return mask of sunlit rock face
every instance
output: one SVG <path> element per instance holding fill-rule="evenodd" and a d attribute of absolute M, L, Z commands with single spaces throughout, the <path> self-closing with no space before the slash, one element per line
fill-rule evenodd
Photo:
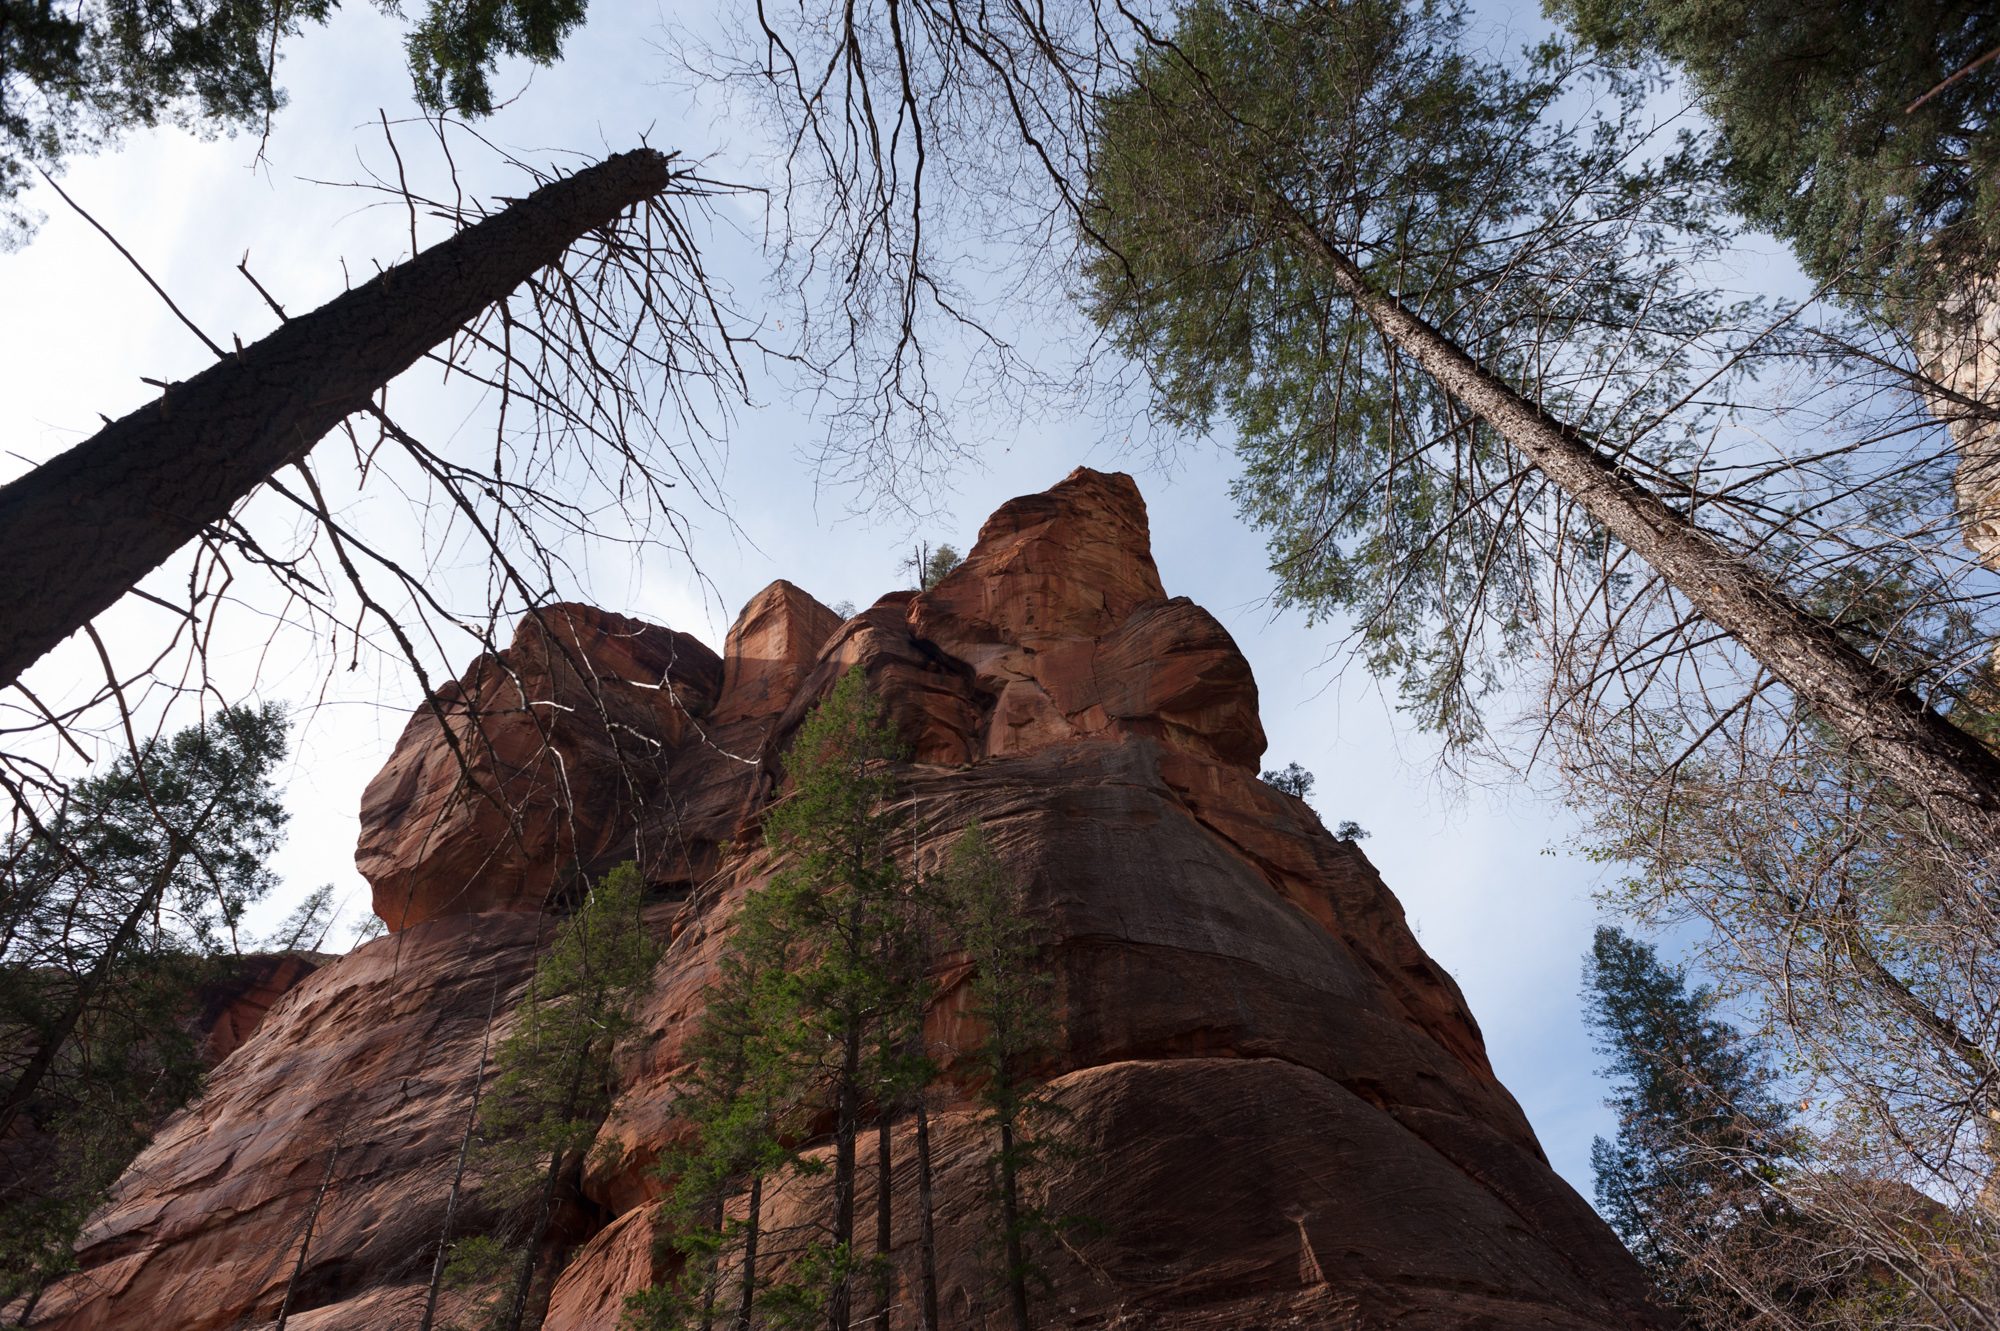
<path fill-rule="evenodd" d="M 719 662 L 689 639 L 605 613 L 566 607 L 559 629 L 527 624 L 504 660 L 480 661 L 409 729 L 364 803 L 361 861 L 392 932 L 298 984 L 217 1072 L 214 1092 L 163 1131 L 87 1236 L 82 1271 L 43 1300 L 49 1326 L 191 1331 L 269 1323 L 282 1300 L 314 1196 L 321 1204 L 288 1327 L 415 1326 L 490 1013 L 500 1031 L 552 922 L 542 905 L 575 868 L 635 857 L 656 894 L 648 916 L 668 944 L 617 1066 L 618 1095 L 556 1227 L 545 1325 L 553 1331 L 614 1328 L 625 1296 L 654 1275 L 655 1161 L 677 1135 L 676 1082 L 735 912 L 772 871 L 759 822 L 783 787 L 788 739 L 844 670 L 861 666 L 910 747 L 895 797 L 916 861 L 929 865 L 973 818 L 1027 886 L 1057 985 L 1061 1031 L 1042 1068 L 1071 1146 L 1037 1181 L 1054 1210 L 1093 1222 L 1042 1260 L 1052 1288 L 1034 1303 L 1038 1326 L 1084 1328 L 1651 1327 L 1636 1268 L 1592 1211 L 1552 1172 L 1519 1108 L 1495 1079 L 1458 987 L 1416 944 L 1397 901 L 1356 846 L 1333 838 L 1306 805 L 1256 779 L 1264 743 L 1252 673 L 1224 628 L 1196 605 L 1167 597 L 1151 555 L 1144 505 L 1130 477 L 1081 471 L 994 514 L 964 564 L 928 592 L 895 592 L 844 622 L 786 582 L 752 599 Z M 933 1098 L 938 1248 L 944 1327 L 1001 1326 L 985 1200 L 989 1139 L 955 1064 L 976 1040 L 961 963 L 945 957 L 927 1030 L 946 1073 Z M 916 1184 L 911 1132 L 892 1131 L 894 1329 L 915 1328 Z M 826 1211 L 827 1177 L 774 1180 L 762 1213 L 770 1234 L 797 1233 Z M 488 730 L 465 775 L 443 734 L 475 711 Z M 495 1221 L 477 1170 L 465 1187 L 463 1233 Z M 873 1130 L 862 1147 L 860 1208 L 873 1237 Z M 778 1274 L 790 1258 L 775 1236 L 762 1259 Z M 478 782 L 513 798 L 479 805 Z"/>
<path fill-rule="evenodd" d="M 670 773 L 666 753 L 692 736 L 691 715 L 711 708 L 722 681 L 722 662 L 696 638 L 588 607 L 555 603 L 523 619 L 508 650 L 482 657 L 412 716 L 388 763 L 364 791 L 356 865 L 372 885 L 374 909 L 392 931 L 441 916 L 496 909 L 539 910 L 567 886 L 578 867 L 598 864 L 625 843 L 635 813 L 660 795 Z"/>
<path fill-rule="evenodd" d="M 1940 311 L 1938 317 L 1920 330 L 1914 342 L 1920 369 L 1936 386 L 1925 393 L 1930 409 L 1947 424 L 1959 456 L 1953 482 L 1967 544 L 1987 566 L 2000 569 L 2000 278 L 1976 282 Z"/>

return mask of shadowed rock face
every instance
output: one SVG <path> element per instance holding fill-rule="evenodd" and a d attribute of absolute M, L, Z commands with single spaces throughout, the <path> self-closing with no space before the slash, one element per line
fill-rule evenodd
<path fill-rule="evenodd" d="M 1251 673 L 1225 630 L 1196 605 L 1166 596 L 1149 553 L 1144 505 L 1129 478 L 1080 470 L 1047 493 L 1012 501 L 991 518 L 966 562 L 928 593 L 896 592 L 844 623 L 785 582 L 757 596 L 732 630 L 725 662 L 665 630 L 569 607 L 560 666 L 547 664 L 542 625 L 526 626 L 505 660 L 477 662 L 447 701 L 491 699 L 485 779 L 530 801 L 513 822 L 536 833 L 494 846 L 508 820 L 472 804 L 435 718 L 421 712 L 364 804 L 361 860 L 394 933 L 319 971 L 290 993 L 216 1075 L 216 1091 L 163 1132 L 90 1232 L 82 1272 L 44 1300 L 54 1327 L 117 1326 L 143 1306 L 156 1331 L 250 1325 L 274 1315 L 313 1193 L 330 1177 L 303 1277 L 311 1326 L 414 1326 L 490 1002 L 504 1015 L 530 968 L 547 888 L 572 863 L 636 857 L 662 896 L 648 914 L 670 942 L 618 1067 L 620 1095 L 576 1184 L 545 1323 L 552 1331 L 607 1329 L 652 1268 L 653 1163 L 676 1134 L 675 1082 L 736 909 L 772 870 L 758 831 L 762 808 L 783 788 L 785 744 L 817 700 L 850 665 L 864 668 L 912 748 L 896 796 L 917 859 L 930 864 L 974 817 L 1028 888 L 1060 994 L 1061 1036 L 1043 1068 L 1073 1147 L 1042 1178 L 1055 1209 L 1095 1221 L 1090 1233 L 1043 1259 L 1054 1288 L 1035 1307 L 1050 1327 L 1650 1327 L 1636 1268 L 1589 1209 L 1549 1168 L 1522 1113 L 1494 1077 L 1458 988 L 1417 946 L 1396 900 L 1356 846 L 1333 839 L 1306 805 L 1256 780 L 1264 745 Z M 945 968 L 927 1031 L 947 1070 L 935 1110 L 939 1261 L 946 1327 L 999 1325 L 983 1199 L 989 1140 L 950 1063 L 975 1040 L 961 969 Z M 913 1327 L 917 1190 L 908 1128 L 892 1132 L 897 1328 Z M 789 1260 L 779 1234 L 824 1212 L 826 1176 L 774 1183 L 764 1199 L 773 1270 Z M 607 757 L 605 715 L 652 740 L 637 777 Z M 863 1147 L 861 1207 L 873 1216 L 873 1133 Z M 609 703 L 541 710 L 538 690 Z M 467 1233 L 492 1221 L 473 1183 Z M 539 753 L 561 753 L 566 784 L 549 781 Z"/>

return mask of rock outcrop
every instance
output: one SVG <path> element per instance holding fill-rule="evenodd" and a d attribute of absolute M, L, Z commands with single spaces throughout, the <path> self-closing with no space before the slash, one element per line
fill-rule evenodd
<path fill-rule="evenodd" d="M 372 885 L 374 911 L 393 931 L 443 915 L 494 909 L 540 910 L 581 872 L 587 874 L 626 843 L 634 814 L 655 799 L 668 777 L 668 754 L 690 737 L 690 716 L 710 708 L 722 683 L 722 661 L 693 637 L 588 607 L 555 603 L 524 618 L 508 650 L 483 657 L 412 716 L 389 762 L 363 792 L 357 865 Z"/>
<path fill-rule="evenodd" d="M 636 857 L 655 894 L 648 916 L 670 941 L 618 1066 L 619 1095 L 570 1197 L 545 1324 L 551 1331 L 608 1329 L 653 1268 L 654 1161 L 675 1134 L 675 1084 L 736 908 L 774 870 L 758 833 L 761 811 L 782 792 L 786 742 L 840 673 L 858 664 L 882 694 L 912 754 L 897 772 L 898 809 L 923 860 L 974 817 L 1028 889 L 1060 995 L 1060 1037 L 1043 1070 L 1072 1148 L 1043 1177 L 1054 1209 L 1093 1220 L 1089 1232 L 1043 1255 L 1052 1286 L 1035 1319 L 1045 1327 L 1262 1328 L 1281 1326 L 1634 1328 L 1652 1326 L 1635 1266 L 1596 1216 L 1551 1170 L 1519 1108 L 1495 1079 L 1460 991 L 1415 942 L 1396 900 L 1356 846 L 1332 838 L 1307 806 L 1256 779 L 1264 744 L 1254 679 L 1226 631 L 1198 606 L 1166 595 L 1152 560 L 1143 503 L 1129 478 L 1080 470 L 1047 493 L 1011 501 L 991 518 L 964 564 L 927 593 L 896 592 L 844 622 L 785 582 L 759 593 L 732 630 L 723 661 L 682 635 L 571 606 L 529 621 L 506 655 L 482 661 L 416 717 L 364 803 L 360 863 L 393 930 L 296 986 L 216 1072 L 213 1092 L 165 1129 L 88 1232 L 79 1273 L 47 1296 L 35 1324 L 75 1331 L 145 1322 L 155 1331 L 217 1331 L 274 1317 L 317 1195 L 320 1202 L 287 1327 L 415 1326 L 490 1012 L 503 1024 L 568 873 Z M 968 1037 L 963 973 L 947 970 L 926 1024 L 947 1071 L 934 1121 L 940 1275 L 946 1327 L 999 1326 L 984 1216 L 986 1131 L 949 1065 Z M 894 1132 L 896 1328 L 914 1327 L 915 1187 L 908 1137 Z M 824 1175 L 773 1184 L 763 1218 L 775 1235 L 822 1212 Z M 493 1222 L 472 1177 L 458 1232 Z"/>
<path fill-rule="evenodd" d="M 1916 332 L 1915 345 L 1920 371 L 1933 382 L 1924 392 L 1931 411 L 1946 424 L 1960 457 L 1952 480 L 1966 543 L 1986 566 L 2000 569 L 2000 279 L 1976 281 L 1957 299 L 1950 302 Z"/>

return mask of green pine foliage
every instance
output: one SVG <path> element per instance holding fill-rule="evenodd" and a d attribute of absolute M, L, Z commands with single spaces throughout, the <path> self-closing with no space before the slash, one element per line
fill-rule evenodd
<path fill-rule="evenodd" d="M 276 84 L 275 57 L 306 28 L 331 21 L 339 0 L 109 1 L 0 0 L 0 247 L 25 241 L 33 225 L 16 201 L 40 168 L 55 171 L 68 158 L 114 145 L 125 132 L 169 123 L 211 134 L 259 130 L 287 100 Z M 482 117 L 496 107 L 490 79 L 504 57 L 546 66 L 560 58 L 564 41 L 585 17 L 583 0 L 429 0 L 405 41 L 418 99 L 430 109 Z M 386 13 L 402 13 L 395 0 L 373 0 Z"/>
<path fill-rule="evenodd" d="M 859 666 L 846 673 L 800 728 L 785 756 L 788 791 L 766 820 L 767 844 L 785 865 L 766 888 L 767 908 L 788 940 L 797 1016 L 793 1040 L 807 1081 L 822 1087 L 835 1113 L 830 1211 L 823 1238 L 810 1245 L 794 1280 L 805 1290 L 823 1290 L 828 1328 L 842 1331 L 851 1323 L 855 1294 L 867 1281 L 869 1264 L 856 1244 L 856 1143 L 867 1102 L 895 1077 L 906 1048 L 906 1015 L 913 1006 L 903 968 L 883 964 L 911 923 L 907 888 L 895 854 L 897 819 L 888 805 L 895 788 L 891 765 L 906 749 Z"/>
<path fill-rule="evenodd" d="M 503 57 L 521 58 L 544 67 L 559 61 L 565 39 L 585 20 L 586 0 L 433 0 L 405 41 L 419 101 L 429 109 L 476 117 L 491 114 L 496 105 L 490 80 Z"/>
<path fill-rule="evenodd" d="M 661 1214 L 669 1277 L 631 1302 L 628 1321 L 656 1331 L 702 1326 L 752 1313 L 767 1326 L 846 1326 L 858 1292 L 878 1285 L 884 1274 L 856 1243 L 856 1143 L 868 1107 L 881 1117 L 931 1075 L 912 1038 L 927 996 L 921 923 L 895 853 L 898 822 L 889 804 L 894 788 L 891 766 L 905 752 L 880 702 L 858 667 L 846 673 L 801 726 L 784 758 L 788 789 L 766 818 L 767 845 L 780 870 L 746 898 L 732 925 L 676 1104 L 690 1137 L 660 1164 L 672 1190 Z M 784 1252 L 784 1279 L 766 1279 L 757 1267 L 757 1200 L 764 1180 L 779 1173 L 823 1169 L 832 1172 L 829 1211 L 814 1236 Z M 834 1111 L 831 1162 L 799 1155 L 808 1122 L 827 1107 Z"/>
<path fill-rule="evenodd" d="M 1991 62 L 1912 105 L 2000 45 L 2000 10 L 1982 0 L 1824 0 L 1812 4 L 1751 0 L 1720 7 L 1702 0 L 1545 0 L 1547 12 L 1613 60 L 1667 64 L 1684 75 L 1719 131 L 1714 150 L 1736 206 L 1748 220 L 1788 241 L 1809 273 L 1866 305 L 1898 308 L 1935 302 L 1970 275 L 1989 277 L 2000 250 L 2000 69 Z"/>
<path fill-rule="evenodd" d="M 802 1026 L 798 991 L 789 970 L 793 948 L 789 923 L 774 910 L 780 900 L 767 890 L 752 893 L 734 919 L 718 965 L 718 979 L 705 994 L 701 1023 L 687 1050 L 688 1070 L 676 1086 L 675 1111 L 688 1133 L 654 1168 L 668 1190 L 656 1220 L 671 1276 L 628 1300 L 627 1323 L 644 1331 L 668 1331 L 714 1323 L 719 1305 L 748 1316 L 760 1289 L 756 1263 L 763 1179 L 800 1164 L 789 1144 L 800 1138 L 809 1107 L 797 1039 Z M 734 1290 L 722 1287 L 724 1259 L 736 1253 L 739 1274 Z M 741 1217 L 728 1214 L 731 1198 L 750 1193 Z"/>
<path fill-rule="evenodd" d="M 203 1083 L 202 1047 L 191 1028 L 191 997 L 215 968 L 211 961 L 185 952 L 139 954 L 120 964 L 93 1003 L 83 1031 L 65 1043 L 61 1060 L 42 1092 L 26 1107 L 29 1128 L 0 1152 L 0 1304 L 37 1291 L 74 1268 L 74 1241 L 120 1175 L 150 1139 L 154 1126 L 194 1097 Z M 0 1008 L 13 1017 L 24 1007 L 44 1007 L 45 995 L 24 992 L 18 975 L 0 976 Z"/>
<path fill-rule="evenodd" d="M 1716 244 L 1711 194 L 1692 158 L 1647 146 L 1651 127 L 1632 87 L 1582 87 L 1582 72 L 1558 49 L 1512 64 L 1478 54 L 1466 37 L 1467 11 L 1452 0 L 1233 3 L 1195 0 L 1102 105 L 1093 150 L 1085 271 L 1088 312 L 1150 379 L 1154 418 L 1177 432 L 1233 427 L 1245 470 L 1233 490 L 1241 512 L 1266 531 L 1281 598 L 1317 620 L 1350 619 L 1370 670 L 1399 681 L 1407 712 L 1461 743 L 1483 734 L 1477 703 L 1532 638 L 1529 616 L 1551 565 L 1601 562 L 1605 540 L 1594 526 L 1568 523 L 1549 488 L 1529 481 L 1515 453 L 1384 340 L 1320 261 L 1322 239 L 1509 385 L 1583 431 L 1606 438 L 1679 402 L 1702 334 L 1724 321 L 1720 300 L 1687 278 L 1685 266 Z M 1682 415 L 1647 438 L 1652 464 L 1671 460 L 1701 423 Z M 1560 114 L 1580 102 L 1592 108 L 1582 121 Z"/>
<path fill-rule="evenodd" d="M 1788 1107 L 1772 1093 L 1773 1078 L 1758 1044 L 1716 1016 L 1717 996 L 1712 989 L 1690 986 L 1684 972 L 1662 961 L 1654 947 L 1611 927 L 1598 928 L 1585 968 L 1585 1012 L 1616 1088 L 1608 1103 L 1619 1117 L 1617 1137 L 1592 1143 L 1598 1210 L 1649 1272 L 1664 1300 L 1703 1327 L 1751 1325 L 1752 1305 L 1743 1301 L 1739 1283 L 1721 1274 L 1755 1268 L 1754 1250 L 1802 1229 L 1775 1186 L 1801 1145 Z"/>
<path fill-rule="evenodd" d="M 453 1246 L 452 1276 L 462 1284 L 485 1284 L 481 1325 L 508 1331 L 528 1325 L 533 1304 L 547 1292 L 536 1287 L 543 1242 L 560 1190 L 583 1161 L 616 1094 L 612 1058 L 617 1042 L 634 1028 L 633 1007 L 650 977 L 659 950 L 645 932 L 642 915 L 643 883 L 635 865 L 626 862 L 607 874 L 558 928 L 493 1056 L 494 1076 L 479 1106 L 480 1153 L 490 1199 L 513 1206 L 516 1222 L 506 1232 L 459 1239 Z"/>
<path fill-rule="evenodd" d="M 202 1083 L 202 1051 L 190 1025 L 195 992 L 233 941 L 243 914 L 274 882 L 266 862 L 281 840 L 285 815 L 270 777 L 286 751 L 286 720 L 281 707 L 233 708 L 116 760 L 102 774 L 71 784 L 50 817 L 0 843 L 0 1137 L 9 1147 L 0 1151 L 0 1301 L 37 1290 L 69 1268 L 74 1235 L 160 1119 L 191 1097 Z"/>
<path fill-rule="evenodd" d="M 1262 772 L 1259 777 L 1265 784 L 1301 800 L 1308 800 L 1315 784 L 1314 774 L 1294 762 L 1283 769 L 1270 769 Z"/>
<path fill-rule="evenodd" d="M 919 547 L 903 560 L 902 571 L 916 580 L 919 589 L 928 590 L 936 586 L 963 562 L 963 555 L 948 542 L 933 549 L 926 544 Z"/>
<path fill-rule="evenodd" d="M 975 1088 L 994 1141 L 988 1163 L 996 1286 L 1009 1302 L 1013 1327 L 1026 1327 L 1041 1246 L 1069 1224 L 1036 1199 L 1035 1177 L 1056 1150 L 1058 1115 L 1042 1094 L 1035 1066 L 1056 1041 L 1052 978 L 1043 965 L 1023 886 L 975 823 L 959 836 L 937 876 L 913 887 L 898 868 L 891 764 L 903 751 L 859 669 L 844 676 L 802 727 L 786 759 L 791 790 L 767 818 L 768 844 L 781 870 L 748 897 L 733 920 L 675 1104 L 688 1135 L 658 1168 L 670 1191 L 660 1211 L 665 1279 L 628 1302 L 627 1324 L 642 1331 L 679 1331 L 732 1326 L 835 1327 L 867 1320 L 853 1305 L 864 1292 L 886 1303 L 892 1273 L 856 1239 L 855 1142 L 869 1108 L 884 1141 L 896 1116 L 924 1112 L 922 1096 L 939 1071 L 923 1049 L 922 1018 L 933 993 L 930 965 L 939 948 L 959 949 L 971 966 L 969 1015 L 983 1032 L 957 1071 Z M 831 1172 L 827 1210 L 809 1237 L 774 1252 L 761 1227 L 759 1199 L 765 1181 L 800 1172 Z M 831 1159 L 806 1150 L 811 1122 L 832 1107 Z"/>
<path fill-rule="evenodd" d="M 1024 884 L 995 852 L 981 825 L 974 821 L 953 845 L 938 890 L 951 930 L 971 967 L 969 1016 L 980 1024 L 984 1037 L 968 1059 L 995 1143 L 988 1159 L 1000 1284 L 1007 1294 L 1013 1331 L 1026 1331 L 1031 1325 L 1029 1291 L 1041 1279 L 1036 1250 L 1068 1223 L 1034 1200 L 1031 1186 L 1035 1173 L 1057 1147 L 1054 1108 L 1042 1093 L 1034 1064 L 1055 1045 L 1058 1030 L 1053 998 L 1054 977 L 1043 966 Z"/>

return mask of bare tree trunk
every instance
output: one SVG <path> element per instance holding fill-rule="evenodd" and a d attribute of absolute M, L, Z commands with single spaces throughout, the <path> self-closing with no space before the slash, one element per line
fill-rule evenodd
<path fill-rule="evenodd" d="M 395 376 L 594 229 L 611 223 L 626 209 L 666 190 L 672 179 L 668 157 L 649 148 L 623 153 L 551 184 L 228 357 L 0 490 L 0 685 L 4 688 L 53 647 L 111 604 L 283 465 L 301 455 Z"/>
<path fill-rule="evenodd" d="M 739 1305 L 735 1323 L 735 1331 L 750 1331 L 756 1283 L 762 1180 L 761 1174 L 753 1174 L 750 1183 Z"/>
<path fill-rule="evenodd" d="M 703 1281 L 703 1297 L 698 1331 L 711 1331 L 719 1289 L 722 1240 L 726 1230 L 726 1200 L 724 1187 L 718 1185 L 713 1198 L 713 1218 L 711 1227 L 716 1241 L 716 1248 L 710 1255 Z"/>
<path fill-rule="evenodd" d="M 553 1151 L 538 1202 L 534 1220 L 525 1240 L 525 1250 L 506 1313 L 501 1323 L 502 1331 L 521 1331 L 526 1316 L 535 1274 L 539 1264 L 540 1246 L 550 1223 L 562 1175 L 565 1152 Z M 567 1085 L 561 1111 L 564 1120 L 575 1116 L 590 1063 L 588 1046 L 577 1054 Z"/>
<path fill-rule="evenodd" d="M 497 1002 L 497 975 L 492 984 L 478 1067 L 473 1083 L 467 1120 L 460 1144 L 427 1293 L 425 1308 L 418 1331 L 432 1331 L 438 1297 L 447 1260 L 451 1235 L 470 1149 L 476 1130 L 484 1076 L 490 1045 L 490 1038 Z"/>
<path fill-rule="evenodd" d="M 1488 424 L 1610 532 L 1660 573 L 1700 614 L 1731 635 L 1872 766 L 1892 780 L 1938 824 L 1980 854 L 2000 861 L 2000 760 L 1849 644 L 1828 623 L 1810 614 L 1732 550 L 1622 471 L 1575 428 L 1557 419 L 1479 364 L 1453 341 L 1393 297 L 1376 291 L 1360 268 L 1276 191 L 1264 194 L 1284 210 L 1292 232 L 1388 341 L 1425 371 L 1444 391 Z"/>
<path fill-rule="evenodd" d="M 856 1143 L 859 1113 L 859 1075 L 862 1032 L 859 1020 L 850 1020 L 844 1036 L 842 1061 L 837 1090 L 835 1161 L 833 1188 L 832 1240 L 835 1248 L 846 1252 L 848 1268 L 830 1294 L 827 1311 L 828 1331 L 849 1331 L 852 1318 L 852 1247 L 856 1192 Z"/>
<path fill-rule="evenodd" d="M 922 1320 L 920 1331 L 939 1331 L 936 1256 L 930 1138 L 925 1093 L 920 1089 L 914 1099 L 915 1137 L 918 1179 L 918 1209 Z"/>
<path fill-rule="evenodd" d="M 305 1268 L 318 1215 L 332 1179 L 336 1160 L 340 1150 L 340 1144 L 337 1140 L 330 1149 L 326 1167 L 308 1212 L 303 1236 L 293 1269 L 288 1279 L 273 1331 L 284 1331 L 297 1283 Z"/>
<path fill-rule="evenodd" d="M 887 1331 L 892 1289 L 889 1261 L 893 1240 L 893 1198 L 892 1118 L 886 1109 L 878 1117 L 877 1140 L 876 1256 L 877 1264 L 875 1275 L 877 1299 L 873 1326 L 876 1331 Z"/>
<path fill-rule="evenodd" d="M 552 1156 L 537 1205 L 536 1217 L 527 1237 L 524 1251 L 506 1313 L 501 1323 L 503 1331 L 521 1331 L 527 1311 L 535 1273 L 539 1265 L 540 1243 L 549 1223 L 562 1172 L 563 1154 L 555 1151 Z"/>
<path fill-rule="evenodd" d="M 1026 1257 L 1022 1240 L 1015 1141 L 1012 1122 L 1004 1117 L 999 1124 L 1001 1147 L 999 1158 L 1004 1249 L 1011 1311 L 1014 1331 L 1030 1331 L 1026 1285 L 1027 1280 Z"/>

